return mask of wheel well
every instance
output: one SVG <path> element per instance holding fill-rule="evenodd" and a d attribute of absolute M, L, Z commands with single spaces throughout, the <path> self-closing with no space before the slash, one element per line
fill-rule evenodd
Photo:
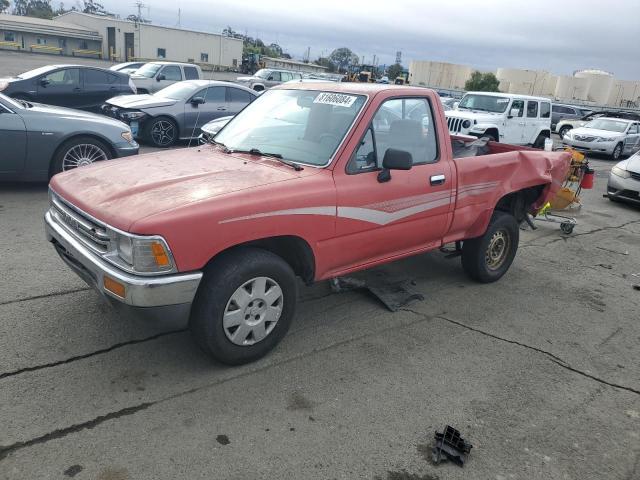
<path fill-rule="evenodd" d="M 107 140 L 97 135 L 88 133 L 83 133 L 81 134 L 77 134 L 67 138 L 62 141 L 55 150 L 50 160 L 49 169 L 49 177 L 53 176 L 52 175 L 52 171 L 55 158 L 64 146 L 69 142 L 76 139 L 81 138 L 90 138 L 101 142 L 107 147 L 112 158 L 116 158 L 116 152 L 112 144 Z"/>
<path fill-rule="evenodd" d="M 497 210 L 509 213 L 515 217 L 518 222 L 521 222 L 525 217 L 531 206 L 540 196 L 546 185 L 536 185 L 538 186 L 529 187 L 506 195 L 499 200 L 495 208 Z"/>
<path fill-rule="evenodd" d="M 543 130 L 538 134 L 543 136 L 549 138 L 551 137 L 551 133 L 550 130 Z"/>
<path fill-rule="evenodd" d="M 253 88 L 254 91 L 262 91 L 266 88 L 264 86 L 260 85 L 255 85 Z"/>
<path fill-rule="evenodd" d="M 499 132 L 497 128 L 493 127 L 489 128 L 487 128 L 484 133 L 483 136 L 488 134 L 489 135 L 493 135 L 493 137 L 495 141 L 499 141 Z"/>
<path fill-rule="evenodd" d="M 280 257 L 288 263 L 296 275 L 302 278 L 305 283 L 310 284 L 314 281 L 315 275 L 315 259 L 313 251 L 307 242 L 302 238 L 295 236 L 278 236 L 249 241 L 229 248 L 223 251 L 218 254 L 207 263 L 210 264 L 221 255 L 245 247 L 250 247 L 264 249 Z"/>

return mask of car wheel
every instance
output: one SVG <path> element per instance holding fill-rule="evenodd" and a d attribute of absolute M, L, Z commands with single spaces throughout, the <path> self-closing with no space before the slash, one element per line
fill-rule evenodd
<path fill-rule="evenodd" d="M 297 285 L 295 275 L 290 266 L 280 257 L 270 252 L 255 248 L 243 248 L 226 254 L 212 262 L 206 269 L 191 310 L 190 329 L 196 343 L 208 354 L 219 362 L 230 365 L 239 365 L 254 361 L 264 356 L 280 342 L 287 332 L 294 316 L 297 293 Z"/>
<path fill-rule="evenodd" d="M 257 85 L 253 87 L 253 90 L 259 92 L 264 90 L 264 87 L 260 85 Z"/>
<path fill-rule="evenodd" d="M 84 166 L 90 165 L 96 162 L 110 159 L 112 156 L 110 148 L 103 142 L 91 137 L 76 137 L 65 142 L 57 151 L 53 158 L 51 172 L 52 175 L 65 171 Z"/>
<path fill-rule="evenodd" d="M 172 146 L 178 139 L 178 127 L 174 121 L 167 117 L 159 117 L 150 121 L 147 127 L 146 134 L 146 138 L 154 147 L 165 148 Z"/>
<path fill-rule="evenodd" d="M 570 126 L 563 126 L 559 131 L 558 133 L 561 139 L 566 135 L 566 133 L 572 129 Z"/>
<path fill-rule="evenodd" d="M 519 228 L 516 219 L 508 213 L 496 211 L 493 215 L 488 227 L 483 236 L 463 241 L 462 256 L 462 266 L 466 273 L 473 279 L 479 282 L 486 283 L 497 281 L 507 272 L 515 257 L 518 248 L 519 236 Z"/>
<path fill-rule="evenodd" d="M 623 145 L 622 143 L 618 143 L 615 147 L 610 157 L 614 160 L 619 160 L 622 155 L 623 149 Z"/>
<path fill-rule="evenodd" d="M 540 149 L 544 149 L 546 137 L 547 139 L 548 137 L 542 134 L 539 134 L 532 146 L 533 148 Z"/>

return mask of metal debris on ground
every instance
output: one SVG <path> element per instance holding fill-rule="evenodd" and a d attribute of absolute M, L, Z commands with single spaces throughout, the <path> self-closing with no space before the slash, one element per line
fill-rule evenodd
<path fill-rule="evenodd" d="M 470 452 L 472 445 L 464 440 L 461 436 L 459 431 L 452 427 L 447 425 L 443 433 L 435 432 L 435 445 L 432 450 L 432 457 L 434 464 L 438 464 L 443 461 L 451 461 L 462 467 Z"/>
<path fill-rule="evenodd" d="M 632 285 L 632 288 L 636 290 L 640 290 L 640 284 L 636 284 Z"/>
<path fill-rule="evenodd" d="M 338 293 L 359 289 L 362 290 L 367 290 L 383 303 L 388 310 L 394 312 L 414 301 L 419 301 L 424 300 L 424 296 L 413 288 L 414 283 L 408 280 L 393 283 L 386 281 L 382 278 L 374 276 L 367 276 L 365 280 L 362 280 L 350 277 L 341 277 L 332 279 L 330 284 L 333 292 Z"/>

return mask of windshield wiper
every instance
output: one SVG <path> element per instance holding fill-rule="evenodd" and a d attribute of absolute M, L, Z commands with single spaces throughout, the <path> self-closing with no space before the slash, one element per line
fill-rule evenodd
<path fill-rule="evenodd" d="M 273 153 L 263 152 L 256 148 L 252 148 L 247 150 L 231 150 L 227 149 L 227 153 L 243 153 L 271 158 L 273 158 L 290 167 L 297 171 L 303 170 L 302 166 L 296 163 L 288 161 L 283 159 L 282 155 L 277 153 Z"/>

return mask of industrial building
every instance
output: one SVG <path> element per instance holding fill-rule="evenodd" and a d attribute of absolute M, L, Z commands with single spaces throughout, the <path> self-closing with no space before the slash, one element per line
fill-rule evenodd
<path fill-rule="evenodd" d="M 101 49 L 103 58 L 114 61 L 147 60 L 165 60 L 189 62 L 236 68 L 241 64 L 243 44 L 243 40 L 212 33 L 201 32 L 129 21 L 109 16 L 88 14 L 72 11 L 56 17 L 53 21 L 81 27 L 98 33 L 102 39 Z"/>
<path fill-rule="evenodd" d="M 465 83 L 470 77 L 473 69 L 468 66 L 442 62 L 426 61 L 411 61 L 409 68 L 409 83 L 415 85 L 419 85 L 452 90 L 463 90 Z"/>
<path fill-rule="evenodd" d="M 97 30 L 65 22 L 55 22 L 51 20 L 5 14 L 0 14 L 0 48 L 65 55 L 97 56 L 102 49 L 102 38 Z"/>

